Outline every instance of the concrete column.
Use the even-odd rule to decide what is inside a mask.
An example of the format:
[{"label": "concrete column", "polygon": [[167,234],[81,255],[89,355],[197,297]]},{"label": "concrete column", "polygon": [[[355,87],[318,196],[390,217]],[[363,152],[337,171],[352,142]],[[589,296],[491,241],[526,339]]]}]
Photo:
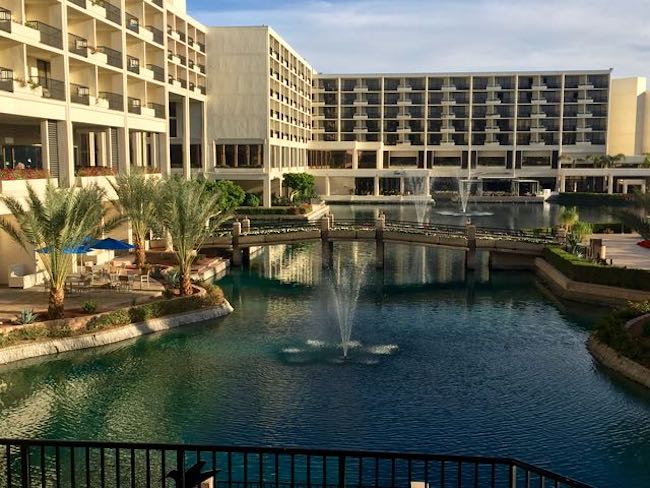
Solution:
[{"label": "concrete column", "polygon": [[122,127],[117,129],[118,139],[118,149],[119,153],[118,160],[118,166],[117,170],[119,174],[128,174],[130,167],[130,140],[128,134],[129,132],[127,128]]},{"label": "concrete column", "polygon": [[325,178],[324,196],[330,196],[330,190],[331,192],[330,183],[330,178],[331,177],[327,176]]},{"label": "concrete column", "polygon": [[374,179],[374,196],[379,196],[380,194],[380,189],[379,176],[375,176]]},{"label": "concrete column", "polygon": [[132,146],[131,155],[132,153],[133,159],[131,162],[132,165],[139,167],[143,166],[142,161],[142,143],[141,132],[137,131],[130,134],[130,142]]},{"label": "concrete column", "polygon": [[204,174],[210,171],[211,162],[209,157],[210,149],[208,141],[207,120],[207,113],[206,104],[204,101],[201,105],[201,123],[202,127],[201,138],[201,147],[202,169]]},{"label": "concrete column", "polygon": [[88,144],[89,162],[89,166],[93,167],[97,166],[96,155],[96,149],[95,132],[88,132]]},{"label": "concrete column", "polygon": [[613,175],[609,175],[606,177],[607,181],[607,188],[608,194],[613,194],[614,190],[614,179]]},{"label": "concrete column", "polygon": [[241,249],[239,245],[239,241],[242,229],[241,222],[235,221],[232,228],[232,266],[242,266],[242,254]]},{"label": "concrete column", "polygon": [[103,139],[105,142],[105,148],[104,152],[105,156],[105,166],[110,167],[112,166],[113,156],[113,149],[111,137],[111,129],[105,129]]},{"label": "concrete column", "polygon": [[158,168],[160,167],[158,142],[159,143],[159,133],[151,133],[150,138],[150,144],[151,164],[152,168]]},{"label": "concrete column", "polygon": [[149,150],[148,145],[147,139],[148,137],[148,133],[144,131],[140,133],[141,135],[140,139],[141,143],[141,165],[143,166],[147,166]]},{"label": "concrete column", "polygon": [[183,143],[182,141],[183,148],[183,177],[186,179],[190,179],[191,175],[190,155],[191,135],[191,127],[190,104],[189,97],[183,97]]},{"label": "concrete column", "polygon": [[357,149],[353,149],[352,152],[352,168],[353,170],[357,170],[358,168],[358,155],[359,157],[358,151]]},{"label": "concrete column", "polygon": [[562,192],[566,192],[566,176],[562,175],[559,178],[559,191]]},{"label": "concrete column", "polygon": [[405,193],[405,181],[403,177],[400,177],[399,180],[399,191],[401,196],[403,196]]},{"label": "concrete column", "polygon": [[62,187],[70,187],[75,183],[74,165],[73,129],[71,121],[67,120],[65,121],[57,121],[58,140],[59,168],[59,185]]},{"label": "concrete column", "polygon": [[271,181],[269,177],[266,177],[263,181],[263,196],[262,201],[263,199],[263,207],[271,207],[272,197]]},{"label": "concrete column", "polygon": [[95,132],[95,143],[97,147],[98,159],[97,164],[98,166],[107,167],[110,165],[108,160],[106,156],[107,152],[107,136],[105,131]]},{"label": "concrete column", "polygon": [[49,171],[51,166],[49,164],[50,160],[50,151],[56,148],[50,148],[49,144],[48,131],[48,120],[43,120],[40,124],[40,131],[41,153],[42,166],[44,170]]},{"label": "concrete column", "polygon": [[159,135],[160,161],[161,174],[165,175],[169,175],[171,172],[170,144],[170,138],[167,130]]}]

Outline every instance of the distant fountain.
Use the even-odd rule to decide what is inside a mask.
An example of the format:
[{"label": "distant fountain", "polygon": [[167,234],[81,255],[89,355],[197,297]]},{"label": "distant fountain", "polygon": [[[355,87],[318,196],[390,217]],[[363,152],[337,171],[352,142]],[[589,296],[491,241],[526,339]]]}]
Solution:
[{"label": "distant fountain", "polygon": [[472,180],[466,179],[458,179],[458,189],[461,206],[462,211],[463,215],[467,213],[467,208],[469,200],[469,197],[471,193],[472,184]]},{"label": "distant fountain", "polygon": [[366,274],[366,265],[352,265],[352,263],[342,263],[339,259],[333,267],[328,284],[329,290],[330,305],[334,316],[339,328],[341,345],[343,352],[343,357],[347,358],[350,347],[354,345],[351,341],[353,321],[357,306],[361,287]]},{"label": "distant fountain", "polygon": [[405,176],[405,185],[407,190],[416,197],[413,201],[415,208],[417,221],[419,225],[423,224],[427,216],[429,210],[429,206],[432,200],[429,194],[429,188],[427,188],[427,178],[418,176]]}]

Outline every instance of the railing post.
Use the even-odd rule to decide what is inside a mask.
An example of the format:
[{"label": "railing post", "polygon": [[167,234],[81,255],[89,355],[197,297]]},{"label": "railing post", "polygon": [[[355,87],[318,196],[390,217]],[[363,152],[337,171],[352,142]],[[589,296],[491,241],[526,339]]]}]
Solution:
[{"label": "railing post", "polygon": [[29,467],[30,463],[29,456],[29,447],[24,445],[20,445],[21,469],[21,488],[30,488],[30,478]]},{"label": "railing post", "polygon": [[346,459],[344,455],[340,455],[338,461],[338,487],[340,488],[344,488],[346,483]]},{"label": "railing post", "polygon": [[329,239],[330,232],[331,228],[331,224],[332,220],[330,216],[323,216],[321,219],[321,247],[322,269],[328,269],[332,266],[333,252],[333,243]]},{"label": "railing post", "polygon": [[385,214],[381,213],[380,214],[376,221],[375,231],[376,249],[376,269],[383,269],[384,267],[385,254],[384,251],[384,235],[386,219],[385,218]]},{"label": "railing post", "polygon": [[468,251],[466,253],[466,269],[472,269],[472,270],[476,268],[476,226],[472,224],[471,220],[468,218],[465,225],[465,234],[467,242]]},{"label": "railing post", "polygon": [[241,231],[242,233],[246,233],[250,232],[250,226],[251,222],[249,218],[248,217],[244,217],[241,222]]},{"label": "railing post", "polygon": [[185,488],[185,465],[184,450],[179,448],[177,451],[177,472],[179,477],[177,483],[177,488]]},{"label": "railing post", "polygon": [[242,224],[238,221],[234,221],[232,229],[232,266],[242,266],[242,255],[240,245],[240,239],[242,228]]},{"label": "railing post", "polygon": [[509,488],[517,488],[517,470],[515,465],[514,464],[510,464],[509,469]]}]

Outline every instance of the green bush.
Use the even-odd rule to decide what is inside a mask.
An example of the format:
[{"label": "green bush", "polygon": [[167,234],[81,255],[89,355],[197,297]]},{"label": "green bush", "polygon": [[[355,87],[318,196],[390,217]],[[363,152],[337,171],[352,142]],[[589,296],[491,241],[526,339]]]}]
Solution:
[{"label": "green bush", "polygon": [[630,304],[615,310],[601,319],[597,324],[595,332],[595,337],[624,356],[650,367],[650,347],[648,347],[645,337],[650,336],[650,322],[644,324],[643,331],[643,337],[639,337],[629,332],[626,328],[626,323],[630,320],[646,313],[650,306],[650,302],[644,302],[639,304]]},{"label": "green bush", "polygon": [[603,265],[582,259],[563,250],[557,247],[548,247],[544,249],[544,259],[569,278],[576,281],[609,286],[633,289],[639,290],[650,291],[650,271],[637,269],[622,268]]},{"label": "green bush", "polygon": [[258,195],[251,193],[247,193],[243,202],[243,206],[254,207],[259,207],[261,201]]},{"label": "green bush", "polygon": [[95,313],[97,309],[97,303],[93,300],[88,300],[82,304],[82,310],[84,313],[91,314]]}]

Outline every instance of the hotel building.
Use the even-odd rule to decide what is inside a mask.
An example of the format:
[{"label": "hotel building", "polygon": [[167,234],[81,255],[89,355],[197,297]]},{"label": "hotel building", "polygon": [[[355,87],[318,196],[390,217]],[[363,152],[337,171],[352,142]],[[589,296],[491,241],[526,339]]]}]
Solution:
[{"label": "hotel building", "polygon": [[[188,176],[194,171],[203,171],[207,166],[206,135],[206,28],[186,14],[184,0],[0,0],[0,155],[3,166],[0,187],[3,194],[23,198],[28,194],[26,180],[12,180],[15,170],[28,170],[32,187],[42,193],[47,181],[62,187],[83,186],[96,182],[114,196],[105,176],[128,172],[132,166],[140,166],[153,173],[181,172]],[[0,283],[7,283],[7,268],[21,262],[25,273],[33,271],[36,264],[2,232],[0,240]],[[0,215],[7,217],[8,210],[0,204]]]}]

